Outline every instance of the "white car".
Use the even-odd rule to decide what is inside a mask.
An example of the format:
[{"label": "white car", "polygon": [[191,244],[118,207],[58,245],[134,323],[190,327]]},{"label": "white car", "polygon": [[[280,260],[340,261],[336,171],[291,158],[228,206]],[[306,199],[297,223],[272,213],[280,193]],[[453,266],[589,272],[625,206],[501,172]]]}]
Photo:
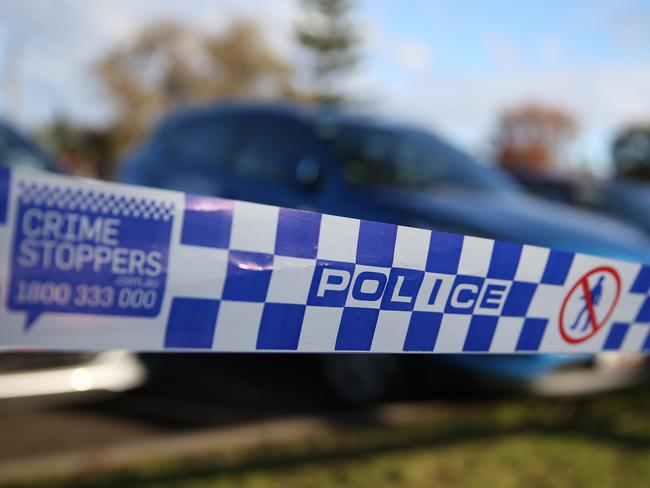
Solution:
[{"label": "white car", "polygon": [[97,353],[65,353],[22,351],[0,352],[0,402],[27,400],[31,403],[38,402],[66,401],[93,398],[101,394],[122,392],[141,385],[146,380],[146,370],[140,361],[134,354],[124,351],[112,351]]}]

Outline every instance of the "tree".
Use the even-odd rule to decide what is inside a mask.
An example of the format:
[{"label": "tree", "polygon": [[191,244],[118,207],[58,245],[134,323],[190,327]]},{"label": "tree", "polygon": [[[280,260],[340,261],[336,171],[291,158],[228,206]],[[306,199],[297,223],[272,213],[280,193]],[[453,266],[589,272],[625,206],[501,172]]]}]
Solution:
[{"label": "tree", "polygon": [[612,155],[616,172],[620,176],[650,180],[650,125],[639,125],[629,127],[621,131],[616,137],[612,146]]},{"label": "tree", "polygon": [[554,169],[560,161],[566,144],[574,138],[577,132],[577,125],[572,116],[560,109],[542,104],[526,104],[512,110],[505,111],[500,117],[494,142],[497,161],[506,168],[512,170],[542,172]]},{"label": "tree", "polygon": [[122,147],[139,138],[154,120],[175,106],[226,97],[291,97],[296,95],[289,66],[272,51],[262,38],[256,25],[246,21],[237,21],[223,34],[211,35],[202,34],[181,25],[169,22],[152,25],[142,31],[131,44],[115,49],[107,54],[98,65],[98,74],[109,95],[115,101],[116,113],[114,129],[118,134],[118,145]]},{"label": "tree", "polygon": [[224,96],[228,97],[249,96],[259,96],[291,98],[298,96],[296,90],[293,86],[292,71],[289,65],[275,55],[266,45],[260,37],[257,27],[252,23],[240,22],[233,25],[224,36],[207,38],[205,43],[206,53],[212,62],[210,77],[205,89],[207,97]]},{"label": "tree", "polygon": [[356,66],[358,62],[357,47],[359,43],[359,38],[354,27],[348,17],[351,9],[351,3],[347,0],[302,0],[304,7],[304,19],[298,23],[296,30],[297,39],[309,57],[308,81],[309,85],[308,91],[312,102],[325,105],[340,105],[350,100],[342,86],[345,75],[349,74]]},{"label": "tree", "polygon": [[81,127],[72,124],[67,118],[57,117],[53,122],[43,127],[38,131],[37,136],[42,145],[47,148],[49,152],[55,156],[61,168],[64,172],[77,175],[107,179],[111,178],[113,151],[115,144],[113,132],[97,128]]}]

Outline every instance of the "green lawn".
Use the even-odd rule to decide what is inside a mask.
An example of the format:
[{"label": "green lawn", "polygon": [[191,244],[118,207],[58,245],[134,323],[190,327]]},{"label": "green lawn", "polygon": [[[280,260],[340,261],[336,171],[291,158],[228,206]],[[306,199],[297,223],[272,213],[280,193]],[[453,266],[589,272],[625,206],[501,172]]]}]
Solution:
[{"label": "green lawn", "polygon": [[[227,458],[193,460],[190,465],[156,466],[100,479],[76,480],[75,486],[110,487],[278,487],[412,487],[453,486],[474,487],[509,486],[571,487],[590,486],[617,487],[648,486],[650,478],[650,391],[641,389],[587,400],[555,400],[513,399],[494,401],[463,401],[437,402],[425,407],[416,425],[399,428],[382,427],[380,422],[369,421],[366,426],[344,425],[342,434],[310,445],[234,454]],[[53,482],[50,486],[66,486],[65,482]]]}]

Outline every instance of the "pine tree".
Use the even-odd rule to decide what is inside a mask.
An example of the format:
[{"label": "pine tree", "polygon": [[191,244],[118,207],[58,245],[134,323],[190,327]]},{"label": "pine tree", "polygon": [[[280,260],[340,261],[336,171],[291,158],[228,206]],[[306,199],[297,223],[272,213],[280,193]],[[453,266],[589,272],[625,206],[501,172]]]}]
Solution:
[{"label": "pine tree", "polygon": [[349,74],[358,64],[357,50],[359,38],[349,16],[352,6],[350,0],[303,0],[304,10],[304,17],[295,30],[300,44],[309,56],[309,98],[316,103],[324,105],[340,105],[350,101],[350,97],[345,93],[344,87],[345,75]]}]

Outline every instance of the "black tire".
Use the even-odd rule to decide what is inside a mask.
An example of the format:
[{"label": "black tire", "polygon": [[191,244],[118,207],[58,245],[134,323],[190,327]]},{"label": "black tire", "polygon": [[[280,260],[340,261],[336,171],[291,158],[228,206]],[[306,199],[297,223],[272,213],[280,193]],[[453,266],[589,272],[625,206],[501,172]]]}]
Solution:
[{"label": "black tire", "polygon": [[337,399],[347,404],[360,405],[372,403],[389,398],[395,394],[400,376],[400,367],[399,358],[389,355],[359,354],[332,354],[319,357],[320,368],[327,385]]}]

